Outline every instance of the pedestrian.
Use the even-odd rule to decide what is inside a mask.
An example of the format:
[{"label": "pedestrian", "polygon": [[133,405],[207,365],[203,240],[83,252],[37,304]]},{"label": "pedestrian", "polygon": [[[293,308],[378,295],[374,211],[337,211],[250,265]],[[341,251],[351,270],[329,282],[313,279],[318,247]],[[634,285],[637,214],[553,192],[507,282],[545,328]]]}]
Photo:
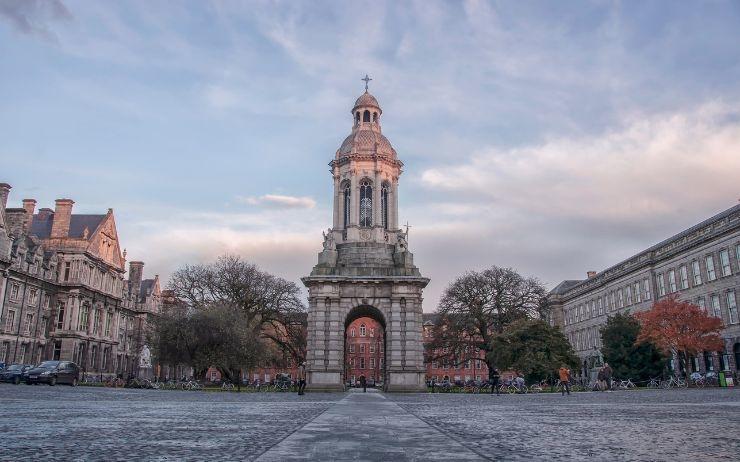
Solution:
[{"label": "pedestrian", "polygon": [[561,391],[563,396],[567,393],[570,396],[569,385],[569,381],[571,377],[571,371],[563,364],[559,370],[559,375],[560,385],[563,387]]},{"label": "pedestrian", "polygon": [[366,376],[362,375],[360,377],[360,383],[363,389],[363,393],[367,392],[366,391],[367,382],[365,377]]},{"label": "pedestrian", "polygon": [[597,385],[600,391],[605,391],[606,389],[606,385],[604,367],[603,365],[598,371],[597,376]]},{"label": "pedestrian", "polygon": [[500,374],[497,368],[494,367],[491,371],[490,375],[489,373],[491,384],[491,394],[493,394],[495,389],[496,395],[500,395],[500,389],[499,385],[500,379]]},{"label": "pedestrian", "polygon": [[605,363],[603,368],[604,372],[604,377],[605,385],[607,390],[611,391],[612,379],[613,371],[611,367],[610,367],[608,363]]},{"label": "pedestrian", "polygon": [[298,390],[298,395],[304,395],[304,391],[306,386],[306,361],[302,361],[298,368],[298,383],[299,381]]}]

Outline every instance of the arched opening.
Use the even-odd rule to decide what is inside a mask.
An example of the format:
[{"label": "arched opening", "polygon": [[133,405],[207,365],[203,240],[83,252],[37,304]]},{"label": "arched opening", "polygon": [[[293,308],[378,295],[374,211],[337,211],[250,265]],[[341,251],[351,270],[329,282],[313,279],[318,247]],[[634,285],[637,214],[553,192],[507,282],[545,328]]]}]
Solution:
[{"label": "arched opening", "polygon": [[[366,305],[357,307],[350,311],[345,321],[344,348],[344,382],[347,387],[360,386],[361,377],[365,376],[367,388],[383,387],[385,380],[386,355],[385,330],[385,319],[381,312],[376,308]],[[351,335],[352,332],[358,332],[358,336]]]},{"label": "arched opening", "polygon": [[343,193],[343,228],[346,229],[348,228],[350,222],[351,200],[351,190],[350,181],[344,182],[342,187]]},{"label": "arched opening", "polygon": [[361,181],[360,186],[360,226],[365,227],[372,227],[372,210],[373,206],[372,201],[373,201],[372,197],[373,193],[372,188],[372,182],[367,179]]},{"label": "arched opening", "polygon": [[358,125],[360,121],[360,111],[357,111],[355,114],[355,125]]},{"label": "arched opening", "polygon": [[363,122],[370,122],[370,112],[369,110],[365,110],[363,114]]},{"label": "arched opening", "polygon": [[373,112],[373,122],[377,122],[378,118],[378,114],[377,112]]},{"label": "arched opening", "polygon": [[388,217],[388,213],[389,195],[390,185],[388,182],[384,182],[381,189],[381,216],[382,224],[384,229],[388,229],[389,225]]}]

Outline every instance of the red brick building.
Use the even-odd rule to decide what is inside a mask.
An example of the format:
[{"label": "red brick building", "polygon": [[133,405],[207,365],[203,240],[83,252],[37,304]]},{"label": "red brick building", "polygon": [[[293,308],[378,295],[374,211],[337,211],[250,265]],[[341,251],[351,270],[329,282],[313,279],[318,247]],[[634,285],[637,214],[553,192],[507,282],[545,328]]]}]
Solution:
[{"label": "red brick building", "polygon": [[385,348],[383,328],[380,323],[369,317],[361,317],[350,323],[345,332],[345,371],[345,381],[351,383],[359,382],[361,376],[365,376],[368,380],[372,379],[377,383],[383,383],[384,357]]},{"label": "red brick building", "polygon": [[[426,380],[442,381],[446,378],[453,382],[475,380],[488,380],[488,368],[484,360],[485,356],[484,352],[480,351],[476,354],[471,352],[471,359],[461,364],[453,364],[445,360],[438,360],[425,363],[426,369]],[[425,344],[432,342],[435,317],[435,314],[424,314],[423,335],[423,340]],[[502,372],[502,378],[505,379],[513,375],[511,371]]]}]

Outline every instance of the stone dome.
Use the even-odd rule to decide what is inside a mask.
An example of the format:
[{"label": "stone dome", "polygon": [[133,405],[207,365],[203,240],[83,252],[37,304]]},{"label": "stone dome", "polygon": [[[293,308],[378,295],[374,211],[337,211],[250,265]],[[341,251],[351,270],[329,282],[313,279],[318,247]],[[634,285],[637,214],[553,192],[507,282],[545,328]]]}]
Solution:
[{"label": "stone dome", "polygon": [[359,129],[350,134],[343,142],[338,153],[339,156],[348,155],[353,152],[384,155],[396,157],[396,152],[387,138],[377,131],[369,129]]},{"label": "stone dome", "polygon": [[366,92],[361,95],[356,101],[354,105],[353,111],[357,108],[363,106],[371,106],[380,109],[379,103],[375,97],[371,94],[366,91]]}]

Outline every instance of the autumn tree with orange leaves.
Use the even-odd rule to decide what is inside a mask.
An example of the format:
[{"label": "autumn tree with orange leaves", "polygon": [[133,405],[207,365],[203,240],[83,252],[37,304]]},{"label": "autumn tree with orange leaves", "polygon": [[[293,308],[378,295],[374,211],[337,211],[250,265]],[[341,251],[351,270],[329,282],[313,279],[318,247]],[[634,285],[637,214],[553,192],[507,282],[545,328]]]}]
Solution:
[{"label": "autumn tree with orange leaves", "polygon": [[651,310],[633,315],[640,321],[641,329],[636,343],[649,341],[665,353],[677,358],[682,362],[686,376],[688,375],[687,359],[703,351],[715,351],[723,349],[724,343],[720,335],[722,321],[718,318],[709,315],[700,307],[690,302],[678,300],[677,295],[671,295],[653,304]]}]

